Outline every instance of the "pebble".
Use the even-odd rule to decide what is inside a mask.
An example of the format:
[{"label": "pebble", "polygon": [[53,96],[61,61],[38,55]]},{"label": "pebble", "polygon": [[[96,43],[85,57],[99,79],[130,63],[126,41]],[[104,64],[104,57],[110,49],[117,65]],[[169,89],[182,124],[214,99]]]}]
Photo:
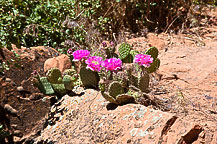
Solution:
[{"label": "pebble", "polygon": [[22,86],[18,86],[17,89],[18,92],[20,92],[24,91],[24,88]]},{"label": "pebble", "polygon": [[10,78],[6,78],[5,81],[7,82],[11,82],[12,80]]}]

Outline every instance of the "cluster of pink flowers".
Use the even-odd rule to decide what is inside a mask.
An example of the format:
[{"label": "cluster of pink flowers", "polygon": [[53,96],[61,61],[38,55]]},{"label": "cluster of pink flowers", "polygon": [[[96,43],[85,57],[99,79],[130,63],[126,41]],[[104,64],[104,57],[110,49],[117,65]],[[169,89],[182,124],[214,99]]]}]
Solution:
[{"label": "cluster of pink flowers", "polygon": [[137,54],[134,59],[134,63],[138,63],[140,66],[149,67],[150,67],[150,64],[153,63],[153,57],[152,59],[151,55],[139,54]]},{"label": "cluster of pink flowers", "polygon": [[79,61],[84,59],[86,64],[87,64],[87,69],[91,69],[90,70],[99,72],[103,66],[106,70],[107,71],[115,71],[120,70],[122,66],[122,62],[121,60],[117,58],[114,58],[106,59],[104,62],[102,57],[96,56],[89,57],[90,53],[88,50],[77,50],[72,53],[70,50],[68,54],[74,55],[72,56],[74,57],[73,61]]},{"label": "cluster of pink flowers", "polygon": [[[73,55],[74,59],[72,60],[75,61],[85,60],[85,62],[87,65],[87,69],[89,69],[93,71],[97,71],[97,72],[101,71],[102,66],[103,67],[107,70],[105,71],[117,71],[121,69],[122,67],[122,61],[118,58],[113,58],[107,59],[103,61],[103,58],[98,56],[95,56],[89,57],[90,53],[88,50],[77,50],[72,53],[72,51],[70,50],[67,52],[72,55]],[[134,59],[134,63],[138,63],[140,66],[149,67],[153,61],[153,57],[152,59],[151,55],[139,54],[137,54]]]}]

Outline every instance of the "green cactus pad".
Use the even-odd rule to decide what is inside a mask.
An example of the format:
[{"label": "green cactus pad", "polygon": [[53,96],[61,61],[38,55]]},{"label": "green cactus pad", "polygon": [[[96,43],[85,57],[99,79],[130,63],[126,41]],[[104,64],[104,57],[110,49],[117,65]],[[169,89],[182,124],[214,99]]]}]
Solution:
[{"label": "green cactus pad", "polygon": [[110,96],[111,96],[115,98],[116,98],[117,95],[125,93],[124,92],[124,90],[122,86],[119,82],[115,81],[111,82],[113,83],[110,83],[108,90]]},{"label": "green cactus pad", "polygon": [[115,99],[106,92],[105,92],[101,94],[103,95],[102,96],[108,101],[115,104],[118,104]]},{"label": "green cactus pad", "polygon": [[46,75],[49,82],[53,84],[58,84],[62,83],[61,78],[62,78],[61,71],[57,68],[53,68],[49,70]]},{"label": "green cactus pad", "polygon": [[160,66],[160,60],[157,58],[151,65],[150,67],[146,68],[146,70],[148,73],[152,73],[156,71]]},{"label": "green cactus pad", "polygon": [[131,75],[130,78],[130,84],[131,84],[136,87],[138,87],[138,77],[134,75]]},{"label": "green cactus pad", "polygon": [[134,57],[130,54],[123,59],[122,60],[123,63],[133,63],[133,61]]},{"label": "green cactus pad", "polygon": [[121,94],[117,96],[116,101],[118,104],[123,104],[131,102],[135,102],[135,98],[134,97],[127,94]]},{"label": "green cactus pad", "polygon": [[158,56],[158,49],[155,47],[150,47],[145,53],[145,54],[150,55],[151,55],[151,57],[155,60]]},{"label": "green cactus pad", "polygon": [[139,52],[135,50],[131,50],[130,53],[133,57],[134,58],[138,53],[139,55]]},{"label": "green cactus pad", "polygon": [[52,87],[51,83],[48,82],[47,77],[40,77],[38,87],[41,92],[48,95],[53,94],[54,94],[54,91]]},{"label": "green cactus pad", "polygon": [[80,76],[82,83],[84,87],[94,87],[94,88],[98,87],[98,84],[100,79],[98,73],[90,70],[88,70],[84,67],[82,67],[80,71]]},{"label": "green cactus pad", "polygon": [[140,77],[138,84],[139,89],[143,92],[146,92],[148,87],[149,87],[149,84],[150,78],[148,74],[149,73],[146,73]]},{"label": "green cactus pad", "polygon": [[95,52],[91,55],[94,56],[98,56],[103,58],[104,60],[106,58],[106,54],[103,52]]},{"label": "green cactus pad", "polygon": [[65,84],[52,84],[52,86],[55,92],[59,94],[65,94],[66,93],[66,89],[64,85]]},{"label": "green cactus pad", "polygon": [[69,69],[66,69],[63,73],[63,75],[68,75],[72,76],[76,74],[76,70],[73,68]]},{"label": "green cactus pad", "polygon": [[118,51],[120,58],[121,59],[123,60],[124,59],[130,54],[131,46],[130,45],[126,43],[123,43],[119,46]]},{"label": "green cactus pad", "polygon": [[63,78],[63,83],[67,91],[68,90],[72,90],[74,86],[73,84],[73,80],[71,76],[69,75],[65,75]]}]

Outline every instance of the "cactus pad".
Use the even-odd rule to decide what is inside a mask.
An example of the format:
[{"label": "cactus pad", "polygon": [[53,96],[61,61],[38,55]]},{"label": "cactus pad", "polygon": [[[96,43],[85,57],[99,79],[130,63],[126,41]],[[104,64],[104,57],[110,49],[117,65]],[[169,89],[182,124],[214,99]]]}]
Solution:
[{"label": "cactus pad", "polygon": [[47,75],[47,78],[50,83],[55,84],[60,84],[61,82],[62,74],[61,76],[61,71],[57,68],[53,68],[49,70],[46,75]]},{"label": "cactus pad", "polygon": [[135,102],[135,98],[134,97],[127,94],[121,94],[117,96],[116,101],[118,104],[123,104],[133,102]]},{"label": "cactus pad", "polygon": [[122,60],[123,63],[132,63],[133,62],[133,58],[135,58],[130,54],[123,59]]},{"label": "cactus pad", "polygon": [[98,73],[90,70],[88,68],[88,70],[84,67],[82,67],[80,71],[80,76],[82,83],[84,87],[94,87],[94,88],[98,87],[98,84],[100,79]]},{"label": "cactus pad", "polygon": [[146,70],[148,73],[152,73],[156,71],[160,66],[160,60],[157,58],[151,65],[150,67],[146,68]]},{"label": "cactus pad", "polygon": [[146,92],[148,87],[149,87],[149,84],[150,78],[148,74],[149,73],[146,73],[140,77],[138,84],[139,89],[143,92]]},{"label": "cactus pad", "polygon": [[150,47],[145,53],[145,54],[150,55],[151,55],[151,57],[155,60],[158,56],[158,49],[155,47]]},{"label": "cactus pad", "polygon": [[101,94],[103,95],[102,96],[108,101],[115,104],[118,104],[115,99],[106,92],[105,92]]},{"label": "cactus pad", "polygon": [[61,94],[65,94],[66,93],[66,89],[64,85],[65,84],[52,84],[52,86],[55,92]]},{"label": "cactus pad", "polygon": [[54,94],[54,91],[51,84],[48,82],[47,77],[40,77],[38,86],[39,90],[45,94],[49,95],[50,94]]},{"label": "cactus pad", "polygon": [[73,84],[73,80],[71,76],[69,75],[65,75],[63,78],[63,83],[67,91],[68,90],[72,90],[74,86]]},{"label": "cactus pad", "polygon": [[111,82],[113,83],[110,83],[108,90],[110,96],[111,96],[115,98],[116,98],[117,95],[125,93],[124,92],[124,90],[122,86],[119,82],[115,81]]},{"label": "cactus pad", "polygon": [[139,55],[139,52],[135,50],[131,50],[130,53],[133,57],[134,58],[138,53]]},{"label": "cactus pad", "polygon": [[69,69],[66,69],[63,73],[63,75],[68,75],[72,76],[76,74],[76,70],[73,68]]},{"label": "cactus pad", "polygon": [[118,49],[119,55],[121,60],[125,59],[130,53],[131,47],[130,45],[126,43],[122,43],[119,47]]}]

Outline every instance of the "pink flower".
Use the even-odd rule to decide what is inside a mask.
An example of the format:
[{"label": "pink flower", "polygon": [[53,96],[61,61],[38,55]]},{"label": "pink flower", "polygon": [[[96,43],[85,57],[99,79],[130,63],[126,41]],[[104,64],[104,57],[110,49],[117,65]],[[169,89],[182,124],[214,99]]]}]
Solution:
[{"label": "pink flower", "polygon": [[85,59],[87,59],[89,57],[90,53],[88,50],[77,50],[72,53],[72,54],[74,58],[73,61],[79,61],[84,58]]},{"label": "pink flower", "polygon": [[85,62],[87,65],[87,69],[89,69],[93,71],[98,71],[98,73],[101,69],[102,57],[96,56],[91,56],[93,57],[89,57]]},{"label": "pink flower", "polygon": [[151,55],[139,54],[137,54],[134,59],[134,63],[138,63],[140,66],[149,67],[152,62],[153,64],[153,57],[152,59]]},{"label": "pink flower", "polygon": [[109,58],[111,59],[106,59],[106,60],[102,62],[102,66],[106,68],[106,71],[115,71],[121,69],[122,65],[122,61],[120,59],[114,58]]}]

